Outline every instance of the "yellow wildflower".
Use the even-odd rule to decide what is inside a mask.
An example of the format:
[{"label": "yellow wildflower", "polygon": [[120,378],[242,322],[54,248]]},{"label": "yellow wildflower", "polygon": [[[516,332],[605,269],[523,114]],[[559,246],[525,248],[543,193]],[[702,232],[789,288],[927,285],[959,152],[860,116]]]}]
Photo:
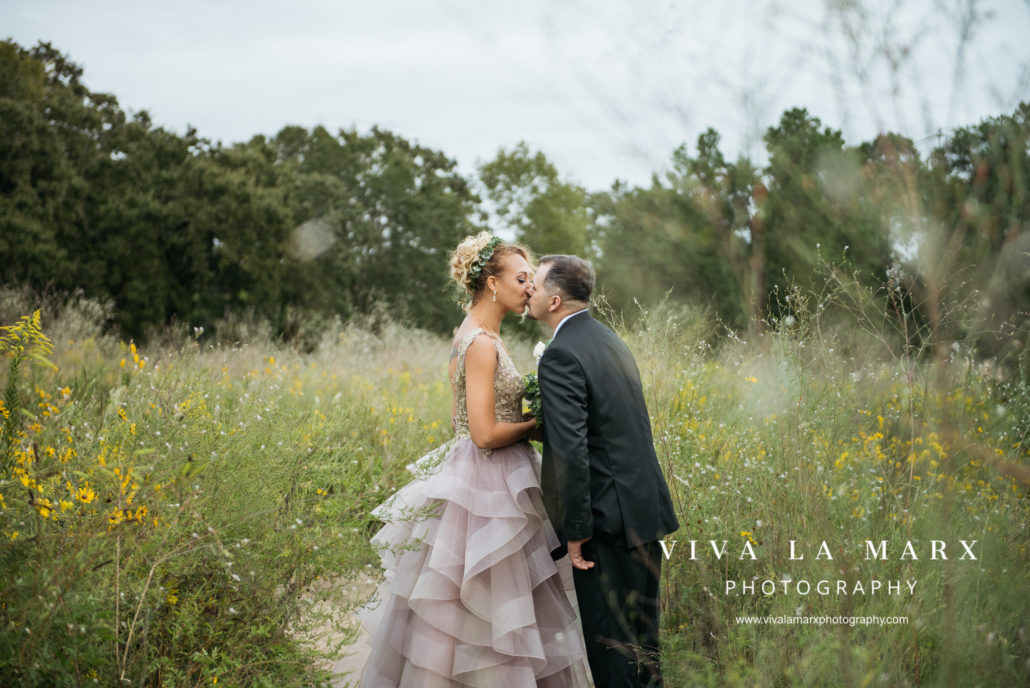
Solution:
[{"label": "yellow wildflower", "polygon": [[53,511],[53,506],[49,499],[37,499],[35,506],[39,514],[44,518],[48,518]]},{"label": "yellow wildflower", "polygon": [[87,504],[93,502],[96,498],[96,494],[89,484],[88,482],[78,488],[76,496],[77,499],[82,502]]}]

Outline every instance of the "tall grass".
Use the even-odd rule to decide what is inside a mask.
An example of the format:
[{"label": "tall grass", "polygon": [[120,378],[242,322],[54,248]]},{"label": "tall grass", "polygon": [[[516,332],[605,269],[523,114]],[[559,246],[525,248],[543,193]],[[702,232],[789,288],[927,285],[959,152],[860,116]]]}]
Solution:
[{"label": "tall grass", "polygon": [[[448,341],[388,324],[371,330],[330,324],[300,352],[260,336],[241,343],[210,344],[195,336],[166,334],[144,348],[103,335],[106,308],[80,298],[45,304],[40,326],[54,345],[45,355],[57,368],[29,358],[6,368],[1,381],[17,392],[6,400],[0,518],[0,680],[6,685],[300,686],[327,683],[326,662],[306,639],[316,629],[347,624],[346,615],[318,615],[312,596],[339,596],[357,571],[374,566],[369,510],[410,477],[403,466],[449,437]],[[852,322],[830,323],[819,308],[799,307],[765,333],[742,339],[698,312],[658,308],[619,328],[634,350],[643,376],[658,449],[682,524],[664,566],[663,660],[669,686],[946,685],[1023,685],[1030,679],[1030,648],[1024,611],[1028,607],[1027,502],[1030,400],[1024,377],[1004,376],[959,346],[946,359],[903,347],[892,351]],[[742,617],[907,617],[908,624],[881,625],[743,623]],[[33,310],[26,294],[0,292],[0,321],[10,325]],[[887,560],[866,557],[865,540],[886,541]],[[914,593],[886,594],[886,583],[916,580]],[[931,558],[931,540],[946,541],[947,560]],[[530,361],[529,344],[510,342],[520,363]],[[816,593],[819,580],[833,581],[833,594]],[[960,539],[971,544],[977,560],[964,559]],[[763,595],[761,582],[774,580],[776,593]],[[745,581],[756,585],[755,593],[740,594]]]},{"label": "tall grass", "polygon": [[449,413],[445,341],[389,326],[377,336],[353,327],[326,332],[316,353],[305,355],[267,342],[214,347],[195,341],[145,350],[108,339],[81,325],[73,307],[42,325],[54,341],[53,370],[26,363],[6,375],[19,389],[18,399],[3,409],[17,418],[11,451],[4,455],[0,519],[3,623],[0,638],[0,683],[7,685],[76,686],[94,682],[104,685],[310,685],[328,678],[304,637],[311,627],[345,623],[346,619],[312,616],[310,590],[331,596],[335,586],[314,586],[317,580],[346,578],[371,561],[369,510],[406,479],[405,463],[442,440]]},{"label": "tall grass", "polygon": [[[796,308],[768,332],[745,341],[732,332],[722,332],[698,313],[658,309],[644,315],[629,339],[643,367],[656,442],[682,523],[666,565],[664,660],[670,686],[991,686],[1024,685],[1030,680],[1030,642],[1025,611],[1030,601],[1030,562],[1027,550],[1030,406],[1026,378],[975,358],[957,342],[944,359],[935,359],[931,347],[905,347],[853,313],[843,320],[815,304]],[[870,617],[891,618],[897,623],[876,626]],[[773,618],[781,623],[750,622],[741,617]],[[900,592],[887,591],[891,580],[900,583]]]}]

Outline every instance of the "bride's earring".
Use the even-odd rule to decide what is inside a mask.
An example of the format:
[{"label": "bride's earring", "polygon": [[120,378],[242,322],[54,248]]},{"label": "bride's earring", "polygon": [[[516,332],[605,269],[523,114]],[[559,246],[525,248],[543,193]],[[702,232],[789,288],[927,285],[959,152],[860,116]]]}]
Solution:
[{"label": "bride's earring", "polygon": [[494,290],[493,293],[492,301],[495,303],[496,303],[496,290]]}]

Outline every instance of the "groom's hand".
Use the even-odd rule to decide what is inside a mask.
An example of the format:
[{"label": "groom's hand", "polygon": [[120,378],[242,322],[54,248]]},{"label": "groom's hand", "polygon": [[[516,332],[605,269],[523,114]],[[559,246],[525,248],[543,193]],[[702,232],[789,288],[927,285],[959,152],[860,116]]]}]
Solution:
[{"label": "groom's hand", "polygon": [[585,560],[582,555],[582,545],[591,538],[587,538],[580,540],[571,540],[567,542],[568,551],[572,565],[577,569],[582,570],[588,570],[594,567],[596,562]]}]

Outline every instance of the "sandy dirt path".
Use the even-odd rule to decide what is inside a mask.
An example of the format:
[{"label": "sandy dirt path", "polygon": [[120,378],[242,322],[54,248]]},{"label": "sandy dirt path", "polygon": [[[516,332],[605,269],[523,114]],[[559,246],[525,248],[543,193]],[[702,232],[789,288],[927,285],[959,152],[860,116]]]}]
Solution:
[{"label": "sandy dirt path", "polygon": [[[328,624],[311,632],[309,642],[322,652],[331,653],[326,666],[333,672],[332,687],[337,688],[355,688],[360,679],[362,671],[371,649],[367,642],[368,635],[358,626],[357,617],[353,611],[347,611],[340,608],[341,602],[332,600],[316,603],[316,610],[319,614],[327,612],[331,617],[343,613],[350,615],[350,626],[357,629],[349,634]],[[343,604],[361,601],[373,593],[381,580],[370,572],[361,572],[352,580],[339,580],[325,584],[341,587]]]}]

